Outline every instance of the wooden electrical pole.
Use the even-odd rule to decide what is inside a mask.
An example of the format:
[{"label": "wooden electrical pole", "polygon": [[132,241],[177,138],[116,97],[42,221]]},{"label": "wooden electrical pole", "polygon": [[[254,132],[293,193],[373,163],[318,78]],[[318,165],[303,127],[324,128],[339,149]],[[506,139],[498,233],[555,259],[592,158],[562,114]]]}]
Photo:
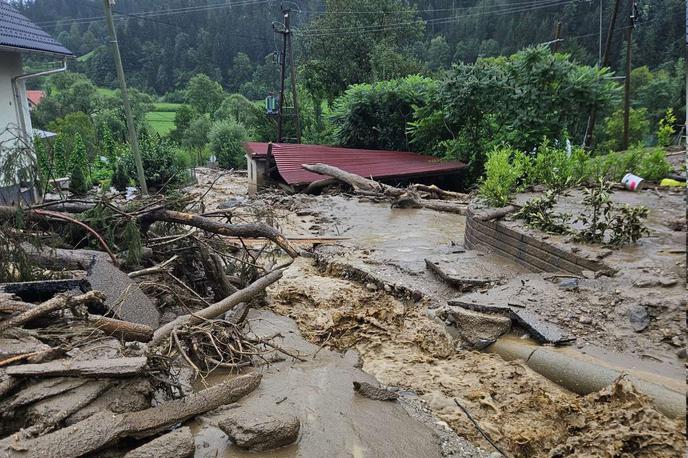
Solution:
[{"label": "wooden electrical pole", "polygon": [[[622,0],[615,0],[611,18],[608,29],[601,65],[601,67],[605,67],[609,65],[610,51],[616,20],[621,1]],[[584,140],[584,146],[590,146],[592,143],[593,133],[596,121],[596,110],[593,109],[589,117]]]},{"label": "wooden electrical pole", "polygon": [[137,173],[142,196],[147,196],[148,192],[139,146],[137,134],[128,94],[116,33],[112,15],[112,8],[116,0],[103,0],[105,12],[106,21],[109,33],[116,70],[118,80],[121,91],[123,104],[126,117],[130,147],[134,156]]},{"label": "wooden electrical pole", "polygon": [[555,31],[555,36],[553,44],[553,51],[554,53],[558,52],[560,43],[561,28],[562,24],[561,21],[557,21]]},{"label": "wooden electrical pole", "polygon": [[632,65],[631,61],[632,55],[632,32],[634,28],[637,17],[635,0],[630,0],[630,9],[629,24],[627,28],[626,39],[627,43],[626,54],[626,73],[624,81],[624,107],[623,130],[622,149],[624,150],[628,149],[629,143],[629,129],[630,107],[630,89]]},{"label": "wooden electrical pole", "polygon": [[276,32],[283,35],[283,43],[280,66],[280,90],[278,120],[278,143],[284,142],[284,128],[285,106],[284,102],[285,96],[286,74],[286,66],[287,54],[289,54],[289,59],[293,108],[294,112],[291,114],[295,117],[296,138],[296,142],[300,143],[301,139],[296,82],[296,71],[295,67],[293,49],[291,37],[292,33],[290,27],[290,9],[282,9],[283,17],[283,30],[276,30]]}]

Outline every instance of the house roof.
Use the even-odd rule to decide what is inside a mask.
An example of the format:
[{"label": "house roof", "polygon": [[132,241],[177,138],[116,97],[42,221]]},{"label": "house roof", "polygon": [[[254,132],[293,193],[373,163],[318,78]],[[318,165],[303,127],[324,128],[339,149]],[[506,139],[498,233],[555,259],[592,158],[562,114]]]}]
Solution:
[{"label": "house roof", "polygon": [[44,31],[16,10],[16,8],[2,0],[0,0],[0,49],[5,48],[15,49],[20,51],[33,52],[41,52],[64,56],[72,56],[73,53]]},{"label": "house roof", "polygon": [[26,90],[27,98],[34,106],[39,104],[45,95],[45,92],[41,90]]},{"label": "house roof", "polygon": [[[295,144],[272,144],[272,151],[279,173],[286,183],[293,185],[302,185],[326,178],[321,175],[310,172],[302,168],[302,164],[324,163],[364,177],[381,178],[421,176],[451,173],[463,169],[465,164],[459,161],[442,161],[435,157],[408,152],[356,149],[317,145]],[[245,145],[252,158],[267,157],[268,143],[252,143]]]}]

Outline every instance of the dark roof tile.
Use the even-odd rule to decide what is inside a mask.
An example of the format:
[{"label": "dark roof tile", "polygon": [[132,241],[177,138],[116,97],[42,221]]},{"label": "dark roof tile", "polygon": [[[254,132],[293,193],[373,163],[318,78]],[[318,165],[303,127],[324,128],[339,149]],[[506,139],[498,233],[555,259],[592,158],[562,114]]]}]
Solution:
[{"label": "dark roof tile", "polygon": [[15,9],[12,5],[0,0],[0,48],[15,48],[19,50],[24,50],[28,52],[43,52],[71,57],[73,53]]}]

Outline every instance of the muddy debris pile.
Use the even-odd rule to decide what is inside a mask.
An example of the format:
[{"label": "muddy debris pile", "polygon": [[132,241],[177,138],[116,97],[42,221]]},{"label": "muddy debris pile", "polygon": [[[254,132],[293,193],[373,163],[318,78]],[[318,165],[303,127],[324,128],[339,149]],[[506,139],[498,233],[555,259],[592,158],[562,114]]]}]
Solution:
[{"label": "muddy debris pile", "polygon": [[[256,336],[245,319],[249,310],[269,285],[279,280],[297,252],[282,234],[259,217],[236,223],[231,212],[203,213],[203,196],[193,194],[170,200],[161,195],[129,203],[105,199],[49,202],[30,208],[0,207],[0,378],[0,456],[35,456],[66,457],[90,454],[116,456],[191,456],[196,446],[188,428],[178,428],[185,420],[234,402],[253,391],[262,378],[256,371],[230,377],[224,382],[198,391],[198,383],[215,370],[234,374],[285,359],[303,359],[280,346],[275,336]],[[276,432],[256,431],[257,439],[274,438]],[[295,438],[292,433],[271,444],[277,447]],[[250,427],[239,420],[237,427]]]}]

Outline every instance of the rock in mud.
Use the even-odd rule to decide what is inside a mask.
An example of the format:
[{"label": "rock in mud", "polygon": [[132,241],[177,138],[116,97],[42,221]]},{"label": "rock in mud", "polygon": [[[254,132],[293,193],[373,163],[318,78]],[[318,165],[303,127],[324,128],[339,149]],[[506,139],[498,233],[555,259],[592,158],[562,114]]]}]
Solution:
[{"label": "rock in mud", "polygon": [[579,283],[577,278],[568,278],[570,279],[565,279],[559,282],[559,287],[564,290],[569,291],[577,291],[579,288]]},{"label": "rock in mud", "polygon": [[194,452],[194,439],[189,427],[183,427],[155,439],[127,453],[123,458],[157,458],[161,457],[170,458],[186,458],[192,456]]},{"label": "rock in mud", "polygon": [[649,326],[650,322],[650,317],[648,314],[647,309],[643,306],[638,305],[632,306],[629,310],[628,315],[631,326],[635,332],[641,332]]},{"label": "rock in mud", "polygon": [[267,414],[259,416],[239,412],[221,420],[218,424],[219,428],[228,436],[237,447],[254,451],[261,451],[270,450],[293,443],[297,440],[300,428],[300,422],[297,417],[290,415],[277,415]]},{"label": "rock in mud", "polygon": [[511,326],[511,319],[507,317],[467,310],[460,307],[447,307],[436,314],[454,325],[462,339],[471,346],[481,346],[487,341],[493,341],[510,330]]},{"label": "rock in mud", "polygon": [[361,395],[370,399],[376,400],[387,401],[393,401],[399,398],[398,393],[382,388],[377,387],[369,383],[365,382],[360,382],[354,381],[353,384],[354,390]]}]

